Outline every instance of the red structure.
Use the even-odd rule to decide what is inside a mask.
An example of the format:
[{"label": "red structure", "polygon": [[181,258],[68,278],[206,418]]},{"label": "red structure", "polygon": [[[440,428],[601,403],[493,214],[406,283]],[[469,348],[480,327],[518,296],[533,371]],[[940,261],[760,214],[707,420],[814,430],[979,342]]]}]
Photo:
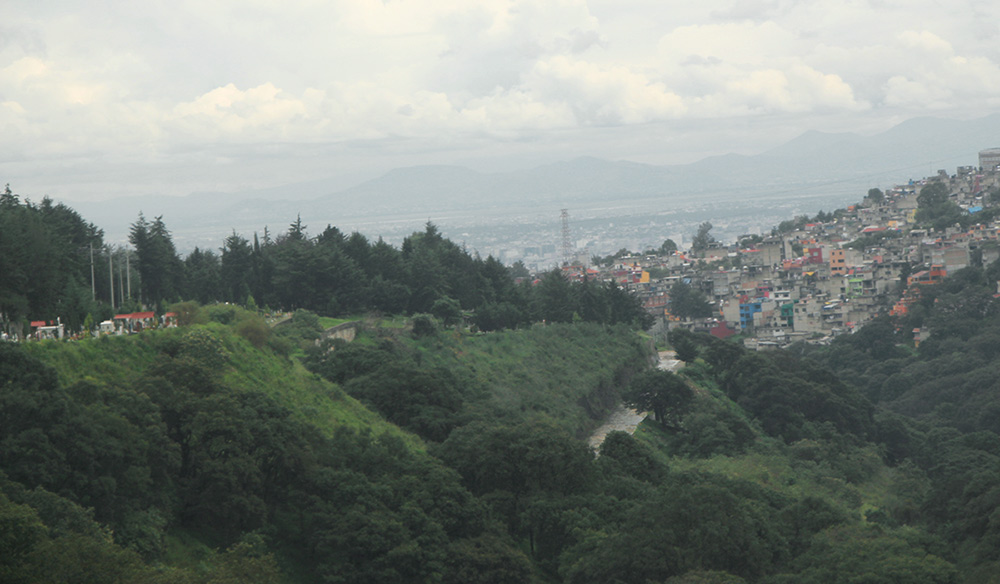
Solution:
[{"label": "red structure", "polygon": [[151,311],[146,312],[140,312],[115,315],[114,320],[116,324],[120,323],[124,332],[131,333],[137,332],[155,325],[156,321],[155,313]]}]

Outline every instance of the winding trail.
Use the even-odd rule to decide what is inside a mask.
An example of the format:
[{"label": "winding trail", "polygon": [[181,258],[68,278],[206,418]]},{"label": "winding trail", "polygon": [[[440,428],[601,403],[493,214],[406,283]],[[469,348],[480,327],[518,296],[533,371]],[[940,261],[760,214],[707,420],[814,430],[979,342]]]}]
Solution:
[{"label": "winding trail", "polygon": [[[590,448],[597,454],[608,433],[615,431],[622,431],[633,434],[638,426],[647,416],[647,412],[638,412],[620,403],[616,410],[612,412],[601,426],[595,430],[588,440]],[[670,371],[675,371],[684,363],[677,359],[674,351],[661,351],[658,353],[659,361],[657,368]]]}]

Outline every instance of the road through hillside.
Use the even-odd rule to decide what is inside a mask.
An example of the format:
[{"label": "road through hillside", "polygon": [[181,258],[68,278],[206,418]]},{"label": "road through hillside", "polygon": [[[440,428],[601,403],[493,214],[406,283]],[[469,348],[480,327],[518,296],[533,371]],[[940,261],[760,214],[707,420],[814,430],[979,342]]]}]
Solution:
[{"label": "road through hillside", "polygon": [[[620,403],[616,410],[611,413],[600,427],[596,429],[589,439],[591,449],[597,452],[609,432],[616,431],[622,431],[633,434],[640,423],[645,419],[647,412],[638,412]],[[674,351],[660,351],[658,355],[659,359],[658,368],[675,372],[684,362],[677,360]]]}]

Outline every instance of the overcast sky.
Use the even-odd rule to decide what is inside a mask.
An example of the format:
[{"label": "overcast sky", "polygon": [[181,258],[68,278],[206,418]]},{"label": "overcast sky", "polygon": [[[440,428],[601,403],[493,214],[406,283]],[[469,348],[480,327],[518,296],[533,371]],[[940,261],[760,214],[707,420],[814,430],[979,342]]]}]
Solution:
[{"label": "overcast sky", "polygon": [[700,1],[624,0],[433,0],[411,1],[187,0],[155,1],[4,0],[0,5],[0,181],[35,199],[47,194],[66,201],[129,194],[184,194],[199,190],[233,191],[337,176],[347,183],[394,167],[418,164],[460,164],[483,170],[501,170],[586,155],[662,164],[690,162],[712,154],[761,152],[811,129],[872,134],[916,115],[968,119],[997,111],[1000,101],[1000,4],[931,0]]}]

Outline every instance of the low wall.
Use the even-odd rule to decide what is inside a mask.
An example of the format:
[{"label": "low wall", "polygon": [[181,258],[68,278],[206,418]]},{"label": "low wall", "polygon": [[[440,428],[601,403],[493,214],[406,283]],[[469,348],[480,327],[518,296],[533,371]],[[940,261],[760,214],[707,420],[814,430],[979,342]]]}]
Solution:
[{"label": "low wall", "polygon": [[361,321],[351,321],[327,329],[322,332],[320,340],[333,339],[342,339],[348,342],[353,341],[356,336],[357,330],[361,323]]}]

